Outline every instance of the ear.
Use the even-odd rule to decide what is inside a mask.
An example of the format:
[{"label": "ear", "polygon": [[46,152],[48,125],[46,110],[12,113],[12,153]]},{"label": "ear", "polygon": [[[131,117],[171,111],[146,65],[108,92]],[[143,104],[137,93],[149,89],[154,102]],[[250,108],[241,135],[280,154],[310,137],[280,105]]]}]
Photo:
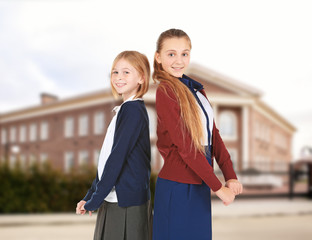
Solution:
[{"label": "ear", "polygon": [[157,52],[155,52],[155,57],[154,57],[158,64],[161,64],[160,54]]},{"label": "ear", "polygon": [[143,84],[145,81],[145,77],[142,75],[138,82],[138,84]]}]

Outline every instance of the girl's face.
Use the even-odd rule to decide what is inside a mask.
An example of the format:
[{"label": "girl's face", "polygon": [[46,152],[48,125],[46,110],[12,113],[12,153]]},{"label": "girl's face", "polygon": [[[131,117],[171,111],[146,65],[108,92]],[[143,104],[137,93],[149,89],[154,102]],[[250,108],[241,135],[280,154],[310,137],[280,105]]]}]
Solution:
[{"label": "girl's face", "polygon": [[136,95],[139,85],[143,83],[144,81],[142,77],[139,73],[128,61],[124,59],[120,59],[116,64],[113,69],[111,75],[111,82],[118,94],[122,95],[124,101],[128,99],[130,97],[134,95]]},{"label": "girl's face", "polygon": [[160,52],[156,52],[155,57],[157,62],[162,65],[163,68],[166,72],[175,77],[182,77],[182,76],[186,69],[189,64],[190,58],[190,51],[191,51],[189,42],[186,38],[182,37],[183,38],[171,38],[164,40],[162,48]]}]

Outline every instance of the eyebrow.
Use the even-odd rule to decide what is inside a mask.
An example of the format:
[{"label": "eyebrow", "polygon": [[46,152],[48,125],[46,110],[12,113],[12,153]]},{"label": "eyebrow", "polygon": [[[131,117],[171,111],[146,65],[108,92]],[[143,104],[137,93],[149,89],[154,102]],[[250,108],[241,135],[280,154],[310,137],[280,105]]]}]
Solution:
[{"label": "eyebrow", "polygon": [[[129,68],[121,68],[121,70],[127,70],[131,71],[131,69]],[[113,68],[112,70],[119,70],[117,68]]]},{"label": "eyebrow", "polygon": [[[168,52],[172,51],[176,52],[176,50],[172,49],[165,51]],[[190,50],[188,49],[184,49],[183,52],[186,51],[190,52]]]}]

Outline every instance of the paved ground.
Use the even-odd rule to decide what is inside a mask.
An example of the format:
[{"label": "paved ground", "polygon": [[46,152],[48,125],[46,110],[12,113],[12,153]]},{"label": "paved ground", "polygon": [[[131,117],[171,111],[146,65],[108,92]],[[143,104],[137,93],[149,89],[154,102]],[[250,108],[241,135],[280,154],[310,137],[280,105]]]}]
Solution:
[{"label": "paved ground", "polygon": [[[265,239],[268,240],[291,240],[295,239],[306,240],[311,239],[312,233],[312,201],[297,199],[292,201],[276,199],[278,200],[238,200],[232,205],[225,207],[218,201],[213,201],[213,239],[216,240],[251,240]],[[91,217],[87,216],[79,216],[71,214],[42,214],[20,215],[0,215],[0,238],[7,240],[55,240],[83,240],[92,239],[96,215]]]},{"label": "paved ground", "polygon": [[289,215],[271,216],[273,215],[265,217],[246,217],[223,219],[225,218],[214,220],[213,229],[213,240],[297,240],[312,240],[312,231],[311,227],[312,219],[312,215]]}]

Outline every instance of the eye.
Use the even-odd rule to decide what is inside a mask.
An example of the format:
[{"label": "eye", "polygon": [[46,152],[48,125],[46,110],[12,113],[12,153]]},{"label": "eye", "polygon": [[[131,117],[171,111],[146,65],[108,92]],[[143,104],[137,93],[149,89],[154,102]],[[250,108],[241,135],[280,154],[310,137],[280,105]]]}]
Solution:
[{"label": "eye", "polygon": [[112,74],[118,74],[118,71],[112,71]]},{"label": "eye", "polygon": [[187,57],[188,55],[188,53],[183,53],[182,56]]},{"label": "eye", "polygon": [[170,57],[172,57],[176,54],[172,53],[169,53],[168,56]]},{"label": "eye", "polygon": [[130,72],[128,71],[124,71],[124,74],[130,74]]}]

